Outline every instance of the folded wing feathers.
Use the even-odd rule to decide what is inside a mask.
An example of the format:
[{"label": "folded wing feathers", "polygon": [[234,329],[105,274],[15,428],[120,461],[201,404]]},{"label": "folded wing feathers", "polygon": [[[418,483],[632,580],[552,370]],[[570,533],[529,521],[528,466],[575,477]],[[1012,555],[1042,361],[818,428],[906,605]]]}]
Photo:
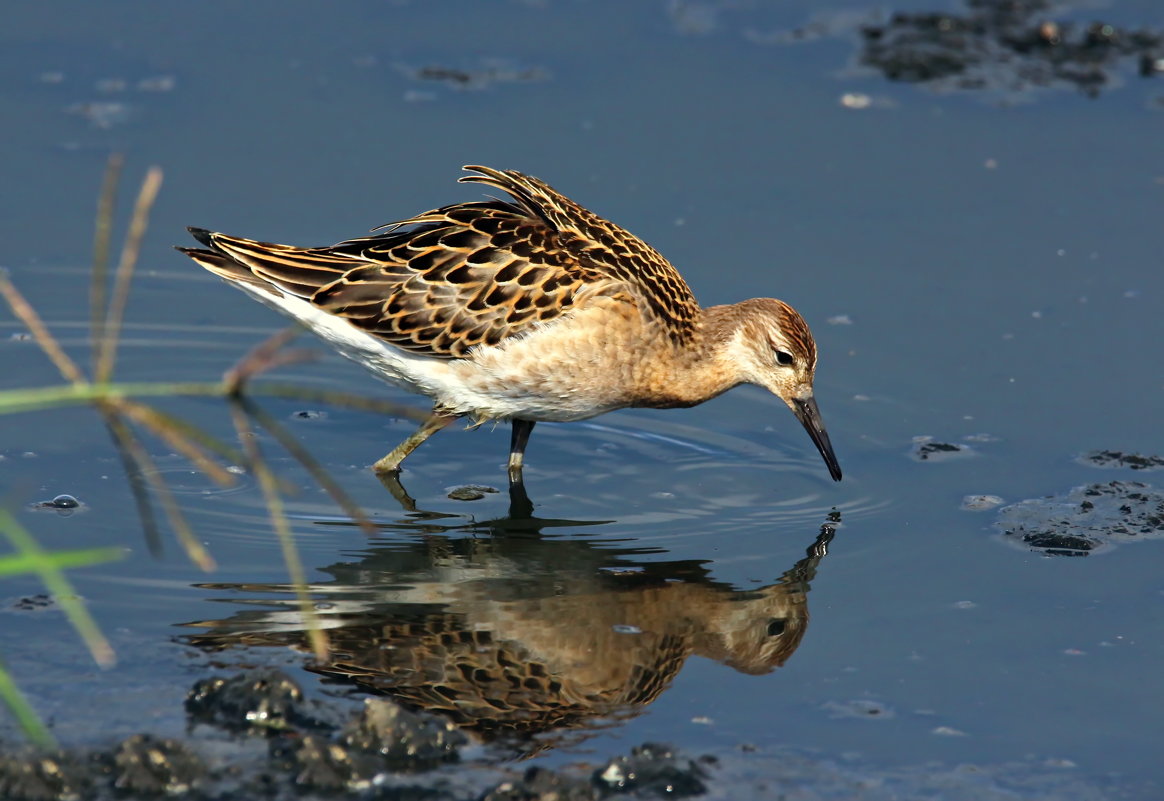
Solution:
[{"label": "folded wing feathers", "polygon": [[515,202],[495,200],[448,205],[378,229],[379,233],[323,248],[304,249],[254,241],[191,228],[192,235],[212,250],[181,249],[205,267],[228,280],[262,287],[263,283],[306,300],[399,347],[436,358],[461,358],[479,345],[493,345],[569,312],[583,287],[604,294],[631,296],[645,313],[662,321],[677,341],[690,335],[698,307],[687,285],[670,264],[641,240],[574,203],[537,179],[512,171],[468,166],[473,173],[460,181],[490,185],[507,193]]}]

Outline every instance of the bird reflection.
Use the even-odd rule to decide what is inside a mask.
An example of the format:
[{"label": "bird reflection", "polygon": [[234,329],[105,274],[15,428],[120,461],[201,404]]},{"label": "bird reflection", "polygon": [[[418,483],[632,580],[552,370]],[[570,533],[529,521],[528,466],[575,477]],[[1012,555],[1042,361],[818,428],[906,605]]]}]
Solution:
[{"label": "bird reflection", "polygon": [[[783,664],[799,646],[809,620],[805,595],[840,521],[835,511],[800,560],[771,584],[744,591],[711,579],[705,561],[651,561],[664,551],[613,539],[557,538],[542,534],[544,528],[582,523],[534,518],[520,484],[511,487],[510,515],[496,520],[453,526],[448,519],[416,521],[426,532],[422,537],[378,541],[357,553],[355,560],[320,568],[334,579],[309,586],[331,644],[330,658],[307,667],[333,681],[389,696],[406,706],[442,715],[464,729],[525,755],[565,742],[564,733],[592,730],[638,713],[668,687],[690,655],[704,656],[748,674],[764,674]],[[200,585],[237,593],[228,601],[252,607],[226,619],[188,623],[206,631],[183,639],[210,651],[239,646],[285,645],[307,650],[304,628],[288,585],[254,584]]]}]

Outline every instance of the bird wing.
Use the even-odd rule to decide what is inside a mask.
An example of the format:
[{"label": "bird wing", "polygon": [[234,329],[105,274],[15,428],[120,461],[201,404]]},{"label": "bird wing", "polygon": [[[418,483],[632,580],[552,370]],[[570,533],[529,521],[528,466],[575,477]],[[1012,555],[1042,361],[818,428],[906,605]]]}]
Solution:
[{"label": "bird wing", "polygon": [[656,250],[633,234],[577,204],[537,178],[514,171],[501,171],[481,166],[465,166],[465,170],[475,173],[461,178],[459,182],[487,184],[510,194],[529,215],[540,218],[563,238],[565,248],[601,280],[617,285],[634,299],[645,314],[663,326],[675,341],[686,341],[692,335],[700,308],[690,288],[676,269]]},{"label": "bird wing", "polygon": [[211,250],[182,249],[204,266],[231,281],[270,286],[302,298],[399,348],[437,358],[462,358],[478,345],[493,345],[563,315],[588,294],[621,295],[635,301],[647,316],[657,317],[678,341],[691,335],[698,306],[685,282],[665,259],[638,238],[570,201],[539,180],[513,171],[502,172],[483,167],[467,167],[475,173],[460,180],[491,185],[508,193],[515,202],[496,200],[449,205],[384,227],[383,232],[321,248],[297,248],[191,229],[194,236]]}]

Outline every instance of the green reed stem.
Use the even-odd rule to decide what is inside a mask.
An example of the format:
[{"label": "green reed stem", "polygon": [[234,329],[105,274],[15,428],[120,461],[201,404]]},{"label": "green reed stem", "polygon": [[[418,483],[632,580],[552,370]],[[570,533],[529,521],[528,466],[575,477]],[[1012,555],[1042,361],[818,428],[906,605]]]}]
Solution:
[{"label": "green reed stem", "polygon": [[0,531],[21,555],[31,560],[32,568],[53,596],[70,622],[86,644],[95,661],[103,667],[112,666],[116,661],[113,649],[101,633],[97,625],[67,578],[54,561],[51,554],[45,551],[7,509],[0,508]]},{"label": "green reed stem", "polygon": [[256,436],[251,429],[245,409],[236,402],[230,402],[231,415],[240,439],[249,456],[249,466],[256,478],[264,497],[272,525],[277,535],[290,580],[293,585],[311,648],[317,659],[326,660],[329,650],[328,640],[320,625],[312,598],[307,588],[306,573],[294,540],[294,535],[286,516],[277,480],[262,456]]},{"label": "green reed stem", "polygon": [[92,367],[96,367],[97,352],[96,345],[104,339],[105,308],[107,295],[108,266],[117,188],[125,158],[120,154],[111,154],[108,159],[99,196],[95,224],[90,301],[91,340],[94,346]]},{"label": "green reed stem", "polygon": [[151,167],[143,181],[133,213],[114,280],[114,284],[102,331],[102,338],[96,343],[98,351],[94,376],[97,383],[105,383],[111,378],[116,358],[117,346],[133,273],[139,257],[141,245],[148,227],[149,214],[162,184],[162,170],[157,167]]},{"label": "green reed stem", "polygon": [[20,691],[1,661],[0,664],[0,698],[10,711],[28,740],[42,748],[56,748],[57,742],[25,697]]}]

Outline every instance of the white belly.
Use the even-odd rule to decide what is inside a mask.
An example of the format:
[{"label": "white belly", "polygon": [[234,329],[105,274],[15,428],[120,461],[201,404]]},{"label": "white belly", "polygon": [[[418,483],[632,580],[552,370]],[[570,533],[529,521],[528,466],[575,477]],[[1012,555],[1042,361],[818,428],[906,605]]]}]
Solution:
[{"label": "white belly", "polygon": [[600,344],[582,330],[572,334],[558,327],[572,319],[569,313],[520,337],[512,337],[498,346],[476,349],[470,358],[449,360],[426,357],[399,349],[302,299],[288,295],[277,296],[248,286],[236,284],[260,301],[297,320],[333,345],[341,354],[363,365],[382,379],[432,399],[437,406],[452,413],[469,415],[479,420],[512,419],[567,422],[581,420],[630,405],[616,376],[612,374]]}]

